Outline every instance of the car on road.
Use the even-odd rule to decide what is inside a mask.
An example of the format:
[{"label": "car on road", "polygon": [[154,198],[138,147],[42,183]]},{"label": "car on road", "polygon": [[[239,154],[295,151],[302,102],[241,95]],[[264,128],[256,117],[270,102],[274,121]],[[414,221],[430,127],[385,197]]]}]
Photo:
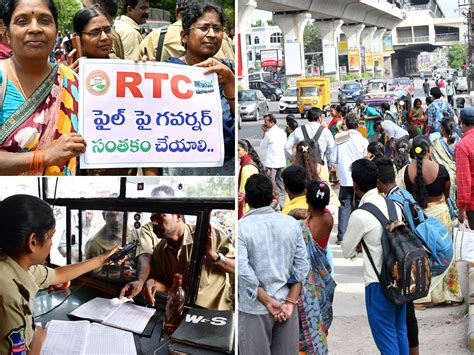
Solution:
[{"label": "car on road", "polygon": [[258,121],[260,118],[269,113],[269,109],[267,100],[261,91],[252,89],[248,90],[239,91],[238,95],[239,119],[240,120],[248,119]]},{"label": "car on road", "polygon": [[273,81],[273,77],[272,73],[268,72],[256,72],[249,74],[249,82],[252,81],[264,81],[270,83]]},{"label": "car on road", "polygon": [[298,113],[299,109],[297,105],[297,88],[295,87],[289,87],[284,93],[279,102],[279,112],[282,113]]},{"label": "car on road", "polygon": [[400,83],[401,88],[406,90],[411,95],[415,94],[414,93],[414,88],[413,83],[410,79],[410,78],[405,77],[402,77],[398,78],[394,78],[388,90],[391,91],[395,91],[399,89],[398,87],[398,83]]},{"label": "car on road", "polygon": [[356,102],[359,97],[360,96],[366,94],[367,92],[366,88],[361,83],[357,82],[347,82],[349,83],[344,83],[341,88],[339,88],[338,102],[342,98],[340,97],[345,96],[347,100],[348,101],[352,101]]},{"label": "car on road", "polygon": [[267,98],[272,101],[276,101],[280,100],[281,96],[283,95],[283,91],[275,86],[266,82],[262,81],[253,81],[249,82],[249,89],[251,89],[260,90],[266,98]]}]

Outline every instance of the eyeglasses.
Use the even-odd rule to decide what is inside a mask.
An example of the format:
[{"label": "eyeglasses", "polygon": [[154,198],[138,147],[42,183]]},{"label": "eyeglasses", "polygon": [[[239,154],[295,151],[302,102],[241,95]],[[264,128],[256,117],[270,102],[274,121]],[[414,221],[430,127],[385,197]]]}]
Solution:
[{"label": "eyeglasses", "polygon": [[82,34],[85,34],[90,36],[94,38],[99,37],[102,33],[103,31],[107,36],[111,35],[112,31],[112,27],[108,26],[106,27],[105,27],[88,32],[82,32]]},{"label": "eyeglasses", "polygon": [[211,29],[217,34],[222,33],[225,29],[225,27],[221,26],[213,26],[207,25],[204,25],[200,26],[193,26],[189,28],[189,30],[193,29],[197,29],[204,33],[208,33]]}]

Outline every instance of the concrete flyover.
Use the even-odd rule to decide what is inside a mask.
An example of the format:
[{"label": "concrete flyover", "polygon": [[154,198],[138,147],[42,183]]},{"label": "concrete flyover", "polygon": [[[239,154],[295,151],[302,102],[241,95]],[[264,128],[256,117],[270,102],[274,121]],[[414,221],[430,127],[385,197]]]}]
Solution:
[{"label": "concrete flyover", "polygon": [[[305,74],[305,68],[303,38],[304,28],[310,19],[314,19],[321,33],[323,48],[324,74],[339,79],[338,41],[340,33],[346,33],[348,40],[348,49],[361,52],[361,45],[366,50],[380,55],[383,47],[381,43],[383,34],[386,30],[390,30],[405,17],[404,11],[397,6],[386,0],[333,0],[329,1],[307,0],[238,0],[239,14],[240,48],[242,55],[242,85],[247,88],[247,42],[245,30],[249,27],[249,17],[254,9],[269,11],[273,13],[273,18],[282,31],[284,51],[291,59],[286,61],[291,70],[287,67],[287,78],[300,76]],[[362,65],[358,65],[351,73],[360,75]]]},{"label": "concrete flyover", "polygon": [[392,58],[393,75],[398,76],[403,76],[412,74],[418,71],[417,64],[417,55],[424,51],[431,52],[436,48],[447,46],[466,41],[466,28],[463,17],[446,18],[437,5],[437,1],[429,0],[424,4],[414,5],[406,7],[407,17],[398,24],[392,32],[393,48],[395,52]]}]

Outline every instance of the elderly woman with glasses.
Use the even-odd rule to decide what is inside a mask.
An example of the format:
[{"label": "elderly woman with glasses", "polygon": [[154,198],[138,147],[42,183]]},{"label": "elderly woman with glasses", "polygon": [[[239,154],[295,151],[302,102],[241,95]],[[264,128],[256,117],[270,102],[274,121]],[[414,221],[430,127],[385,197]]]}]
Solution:
[{"label": "elderly woman with glasses", "polygon": [[78,80],[73,71],[64,65],[51,65],[49,58],[56,41],[57,33],[58,13],[53,0],[5,0],[4,5],[4,22],[7,28],[6,34],[12,49],[12,57],[0,63],[0,83],[1,87],[0,104],[0,175],[26,174],[31,175],[74,175],[76,170],[76,157],[85,150],[85,142],[81,135],[77,133],[78,89]]},{"label": "elderly woman with glasses", "polygon": [[205,74],[216,73],[218,77],[222,107],[225,154],[224,166],[217,168],[188,168],[168,169],[169,173],[176,175],[234,175],[235,146],[234,129],[235,123],[234,119],[235,109],[235,77],[233,71],[233,62],[213,58],[221,46],[224,34],[224,15],[221,9],[214,5],[208,4],[192,3],[181,13],[182,23],[181,41],[187,52],[179,58],[169,58],[167,62],[178,64],[195,66],[207,68]]}]

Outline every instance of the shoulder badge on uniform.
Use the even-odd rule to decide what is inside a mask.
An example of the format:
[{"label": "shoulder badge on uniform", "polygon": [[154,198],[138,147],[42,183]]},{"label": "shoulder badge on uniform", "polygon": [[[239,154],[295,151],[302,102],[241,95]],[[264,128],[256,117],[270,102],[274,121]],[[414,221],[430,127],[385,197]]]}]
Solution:
[{"label": "shoulder badge on uniform", "polygon": [[11,345],[11,349],[10,354],[15,355],[25,355],[27,354],[26,350],[25,341],[25,326],[16,329],[13,329],[7,336],[8,339]]}]

